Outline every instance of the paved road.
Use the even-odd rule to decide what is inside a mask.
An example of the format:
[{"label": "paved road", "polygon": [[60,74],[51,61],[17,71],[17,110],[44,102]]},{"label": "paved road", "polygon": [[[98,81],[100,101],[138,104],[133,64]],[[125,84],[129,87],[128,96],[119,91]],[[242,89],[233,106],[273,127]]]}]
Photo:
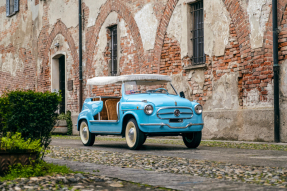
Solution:
[{"label": "paved road", "polygon": [[249,184],[239,183],[232,181],[226,181],[196,176],[181,175],[177,174],[165,173],[161,173],[152,171],[148,171],[140,169],[124,168],[93,164],[94,163],[83,163],[71,161],[56,159],[48,158],[48,157],[44,159],[48,162],[61,165],[66,165],[72,169],[76,171],[83,171],[88,172],[93,174],[104,175],[110,177],[117,178],[122,180],[135,182],[139,183],[168,188],[185,191],[244,191],[248,190],[257,191],[285,191],[286,189],[274,187],[266,186],[260,186]]},{"label": "paved road", "polygon": [[137,151],[133,151],[129,150],[125,143],[121,142],[102,142],[96,141],[93,147],[87,147],[83,146],[80,140],[57,139],[53,139],[51,145],[67,147],[72,147],[76,148],[89,149],[104,150],[114,152],[132,153],[141,154],[149,154],[163,156],[168,156],[202,160],[208,160],[222,162],[227,162],[232,164],[251,165],[259,166],[280,167],[287,167],[287,152],[281,151],[250,150],[242,149],[232,149],[224,148],[206,147],[200,146],[196,149],[188,149],[184,146],[173,145],[151,144],[145,144],[142,149]]}]

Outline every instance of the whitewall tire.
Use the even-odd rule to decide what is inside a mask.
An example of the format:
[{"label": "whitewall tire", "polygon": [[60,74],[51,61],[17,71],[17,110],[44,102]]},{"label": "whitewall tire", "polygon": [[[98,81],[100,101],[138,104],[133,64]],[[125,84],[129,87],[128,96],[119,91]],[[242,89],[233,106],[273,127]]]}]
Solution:
[{"label": "whitewall tire", "polygon": [[128,147],[132,150],[136,150],[140,148],[144,142],[145,135],[141,132],[137,124],[136,120],[132,118],[128,122],[125,129],[125,136]]},{"label": "whitewall tire", "polygon": [[83,144],[83,145],[88,146],[92,146],[94,143],[95,139],[95,135],[89,131],[89,128],[87,123],[86,120],[82,120],[84,121],[81,121],[80,126],[80,134],[81,140]]}]

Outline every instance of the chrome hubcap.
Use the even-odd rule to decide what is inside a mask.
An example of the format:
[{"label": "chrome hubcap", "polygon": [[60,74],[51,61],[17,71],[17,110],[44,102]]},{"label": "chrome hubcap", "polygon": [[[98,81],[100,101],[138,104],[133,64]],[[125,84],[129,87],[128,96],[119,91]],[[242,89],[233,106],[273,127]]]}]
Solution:
[{"label": "chrome hubcap", "polygon": [[135,125],[131,120],[127,125],[126,127],[125,134],[127,143],[130,148],[132,148],[135,144],[137,140],[137,131]]},{"label": "chrome hubcap", "polygon": [[133,141],[134,137],[134,128],[131,128],[129,131],[128,135],[130,140]]},{"label": "chrome hubcap", "polygon": [[84,122],[82,122],[80,126],[80,136],[83,143],[86,144],[89,140],[89,129],[86,123]]},{"label": "chrome hubcap", "polygon": [[84,127],[83,130],[83,135],[86,140],[87,138],[87,127]]}]

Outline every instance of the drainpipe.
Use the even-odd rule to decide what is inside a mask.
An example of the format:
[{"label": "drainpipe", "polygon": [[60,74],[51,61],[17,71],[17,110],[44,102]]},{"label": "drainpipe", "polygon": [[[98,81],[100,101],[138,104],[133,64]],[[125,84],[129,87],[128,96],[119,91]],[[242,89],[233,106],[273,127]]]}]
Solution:
[{"label": "drainpipe", "polygon": [[280,117],[279,98],[279,77],[280,67],[278,63],[278,29],[277,10],[277,0],[272,0],[272,7],[273,27],[273,55],[274,63],[273,67],[274,77],[274,142],[280,142]]},{"label": "drainpipe", "polygon": [[82,84],[83,80],[82,75],[82,2],[83,1],[79,0],[79,107],[80,111],[78,112],[81,112],[82,108]]}]

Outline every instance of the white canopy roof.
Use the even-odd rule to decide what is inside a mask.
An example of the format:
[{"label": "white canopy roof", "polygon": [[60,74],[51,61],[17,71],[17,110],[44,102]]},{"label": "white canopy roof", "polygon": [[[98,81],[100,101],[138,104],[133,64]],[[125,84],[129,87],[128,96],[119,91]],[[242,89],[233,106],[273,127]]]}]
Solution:
[{"label": "white canopy roof", "polygon": [[121,83],[131,81],[136,81],[138,85],[145,85],[160,84],[172,81],[170,77],[165,75],[153,74],[135,74],[133,75],[129,75],[115,76],[111,76],[95,77],[91,79],[88,79],[87,84],[90,85],[106,85],[110,84]]}]

